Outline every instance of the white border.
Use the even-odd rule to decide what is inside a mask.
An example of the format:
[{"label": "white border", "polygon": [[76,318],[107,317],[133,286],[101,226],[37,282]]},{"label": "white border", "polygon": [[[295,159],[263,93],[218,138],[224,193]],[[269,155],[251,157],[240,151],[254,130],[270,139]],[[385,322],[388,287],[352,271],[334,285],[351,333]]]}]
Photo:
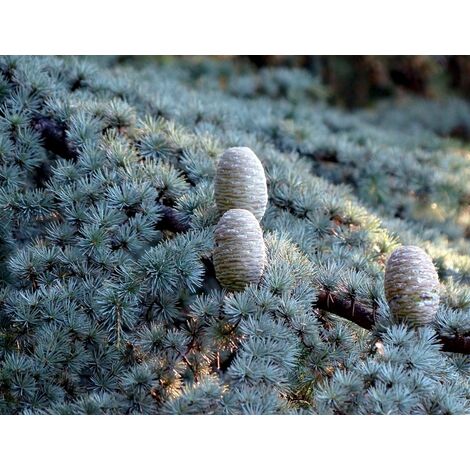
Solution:
[{"label": "white border", "polygon": [[148,468],[237,470],[266,469],[347,469],[374,470],[466,468],[467,433],[468,417],[396,416],[273,416],[261,417],[239,416],[228,417],[216,416],[119,416],[103,417],[81,416],[70,417],[54,416],[11,417],[0,417],[0,435],[2,468],[30,468],[56,470],[144,469]]},{"label": "white border", "polygon": [[1,2],[0,53],[5,54],[207,54],[469,54],[468,28],[470,5],[462,0],[437,1],[433,0],[291,0],[287,1],[267,0],[83,0],[79,2],[52,0],[17,0]]}]

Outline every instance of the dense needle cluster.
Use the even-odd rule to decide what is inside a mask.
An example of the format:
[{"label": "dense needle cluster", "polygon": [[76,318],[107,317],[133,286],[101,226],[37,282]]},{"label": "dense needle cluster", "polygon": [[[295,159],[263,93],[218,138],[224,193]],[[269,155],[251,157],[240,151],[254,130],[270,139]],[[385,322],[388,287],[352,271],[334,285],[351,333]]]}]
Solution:
[{"label": "dense needle cluster", "polygon": [[[372,112],[343,113],[326,105],[318,83],[299,71],[274,70],[243,74],[227,63],[177,61],[169,65],[120,63],[113,58],[99,59],[3,57],[0,64],[0,413],[230,413],[470,413],[470,355],[444,352],[438,338],[470,336],[470,291],[468,151],[463,143],[447,138],[454,127],[470,125],[470,108],[463,102],[412,101],[399,105],[391,103]],[[230,147],[250,147],[261,160],[267,176],[269,200],[261,225],[266,246],[266,261],[261,280],[236,293],[223,290],[214,272],[214,231],[220,217],[215,201],[214,184],[219,156]],[[439,309],[433,323],[418,328],[399,322],[390,312],[384,294],[384,266],[391,252],[400,244],[421,246],[436,263],[442,291]],[[375,319],[371,332],[328,311],[333,299],[348,302],[352,310],[367,307]],[[324,311],[315,306],[323,298]]]}]

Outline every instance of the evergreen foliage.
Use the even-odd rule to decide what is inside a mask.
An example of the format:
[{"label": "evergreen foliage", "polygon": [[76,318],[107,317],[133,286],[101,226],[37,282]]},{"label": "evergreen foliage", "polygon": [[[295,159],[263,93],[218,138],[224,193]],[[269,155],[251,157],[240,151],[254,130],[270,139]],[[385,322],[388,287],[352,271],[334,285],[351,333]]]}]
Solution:
[{"label": "evergreen foliage", "polygon": [[[153,413],[216,414],[345,414],[356,413],[451,414],[470,413],[470,355],[442,351],[441,338],[470,337],[470,230],[469,149],[449,135],[456,126],[470,127],[470,105],[455,99],[440,103],[418,99],[349,114],[327,106],[320,82],[307,78],[307,72],[283,69],[240,73],[228,63],[175,61],[170,64],[120,63],[113,58],[2,57],[0,69],[0,413],[45,414]],[[261,225],[265,235],[267,263],[261,281],[233,294],[219,287],[213,269],[214,230],[219,218],[214,198],[214,180],[218,158],[226,148],[250,146],[262,162],[267,175],[269,200]],[[385,260],[399,244],[419,245],[435,260],[441,285],[441,305],[434,323],[417,329],[399,322],[390,313],[383,290]],[[375,319],[370,331],[321,307],[335,302],[367,307]]]}]

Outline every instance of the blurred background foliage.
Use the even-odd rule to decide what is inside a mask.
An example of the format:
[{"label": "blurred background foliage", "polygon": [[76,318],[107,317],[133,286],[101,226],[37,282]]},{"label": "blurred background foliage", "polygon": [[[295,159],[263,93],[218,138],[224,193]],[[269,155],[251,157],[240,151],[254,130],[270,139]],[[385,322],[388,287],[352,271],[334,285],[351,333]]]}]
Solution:
[{"label": "blurred background foliage", "polygon": [[[224,62],[236,65],[241,73],[272,68],[296,68],[306,70],[316,79],[320,79],[328,94],[328,101],[332,104],[350,108],[369,106],[379,99],[389,97],[399,97],[409,94],[430,98],[436,98],[449,94],[456,94],[468,99],[470,95],[470,56],[324,56],[305,56],[260,55],[242,56],[213,56],[212,58],[220,61],[222,69]],[[203,74],[207,56],[119,56],[117,62],[147,65],[150,59],[167,64],[183,60],[192,65],[195,73]]]}]

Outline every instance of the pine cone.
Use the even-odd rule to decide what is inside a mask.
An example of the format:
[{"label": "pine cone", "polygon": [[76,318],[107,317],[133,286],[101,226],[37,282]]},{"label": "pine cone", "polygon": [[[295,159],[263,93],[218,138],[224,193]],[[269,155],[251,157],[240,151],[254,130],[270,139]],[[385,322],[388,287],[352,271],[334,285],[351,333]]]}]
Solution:
[{"label": "pine cone", "polygon": [[405,319],[415,326],[419,326],[432,322],[438,309],[439,303],[439,279],[431,258],[421,249],[415,246],[403,246],[393,251],[387,263],[384,282],[385,294],[391,310],[396,317]]},{"label": "pine cone", "polygon": [[214,266],[217,278],[222,286],[230,290],[243,290],[248,284],[259,282],[264,270],[266,262],[266,253],[262,230],[258,222],[250,211],[242,209],[231,209],[224,214],[217,225],[215,232]]},{"label": "pine cone", "polygon": [[249,210],[260,221],[265,213],[268,197],[266,179],[263,167],[260,161],[253,151],[247,147],[234,147],[226,150],[221,157],[218,166],[215,181],[215,200],[220,214],[231,209],[244,209]]}]

